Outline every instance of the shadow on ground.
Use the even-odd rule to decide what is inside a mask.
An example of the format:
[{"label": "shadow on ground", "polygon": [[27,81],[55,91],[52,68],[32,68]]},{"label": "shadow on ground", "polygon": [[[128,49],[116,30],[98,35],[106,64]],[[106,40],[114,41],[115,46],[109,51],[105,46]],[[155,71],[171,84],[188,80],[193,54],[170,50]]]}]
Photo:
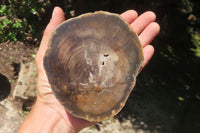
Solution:
[{"label": "shadow on ground", "polygon": [[11,86],[9,82],[8,78],[1,74],[0,75],[0,101],[1,101],[7,97],[8,97],[9,93],[10,95]]}]

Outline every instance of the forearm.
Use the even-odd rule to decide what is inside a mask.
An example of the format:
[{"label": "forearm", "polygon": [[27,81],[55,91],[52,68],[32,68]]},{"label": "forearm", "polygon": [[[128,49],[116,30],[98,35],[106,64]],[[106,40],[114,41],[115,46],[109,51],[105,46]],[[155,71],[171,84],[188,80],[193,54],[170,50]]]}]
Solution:
[{"label": "forearm", "polygon": [[60,132],[61,133],[71,133],[76,132],[71,128],[70,128],[57,112],[54,110],[53,110],[47,106],[46,107],[43,103],[37,102],[36,103],[32,109],[30,113],[25,120],[19,130],[18,133],[54,133]]}]

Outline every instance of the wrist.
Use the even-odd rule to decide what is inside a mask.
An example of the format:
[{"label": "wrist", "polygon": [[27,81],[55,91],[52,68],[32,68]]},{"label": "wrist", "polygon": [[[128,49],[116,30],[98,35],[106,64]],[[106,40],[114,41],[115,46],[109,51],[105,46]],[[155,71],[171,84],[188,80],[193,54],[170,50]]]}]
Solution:
[{"label": "wrist", "polygon": [[95,122],[89,122],[85,120],[78,118],[75,117],[68,113],[65,109],[55,97],[56,96],[50,94],[48,95],[42,96],[42,98],[39,94],[38,96],[36,104],[42,104],[42,107],[48,106],[48,108],[51,108],[56,115],[60,116],[60,118],[64,120],[65,124],[69,127],[70,131],[70,132],[74,133],[72,132],[77,132],[86,127],[91,126],[97,123]]},{"label": "wrist", "polygon": [[58,112],[50,107],[46,104],[43,103],[38,100],[37,100],[29,115],[28,115],[23,124],[21,127],[18,132],[20,133],[27,132],[37,132],[44,133],[42,132],[49,133],[65,132],[68,133],[76,133],[77,131],[70,126],[62,117]]}]

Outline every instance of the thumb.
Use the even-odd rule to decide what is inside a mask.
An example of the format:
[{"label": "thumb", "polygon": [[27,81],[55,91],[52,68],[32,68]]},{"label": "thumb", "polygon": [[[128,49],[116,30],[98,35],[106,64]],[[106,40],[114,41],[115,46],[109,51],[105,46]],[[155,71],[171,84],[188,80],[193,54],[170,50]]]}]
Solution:
[{"label": "thumb", "polygon": [[64,20],[65,22],[65,15],[63,11],[60,7],[55,7],[52,14],[52,17],[44,32],[44,36],[42,37],[47,38],[49,38],[51,34],[56,28],[56,27],[62,23]]},{"label": "thumb", "polygon": [[37,54],[36,59],[35,59],[38,66],[39,71],[41,69],[43,69],[43,59],[45,52],[47,49],[49,40],[51,36],[51,33],[55,30],[58,25],[60,25],[64,20],[65,22],[65,15],[63,11],[60,7],[55,7],[52,14],[52,17],[44,32],[44,33],[39,49]]}]

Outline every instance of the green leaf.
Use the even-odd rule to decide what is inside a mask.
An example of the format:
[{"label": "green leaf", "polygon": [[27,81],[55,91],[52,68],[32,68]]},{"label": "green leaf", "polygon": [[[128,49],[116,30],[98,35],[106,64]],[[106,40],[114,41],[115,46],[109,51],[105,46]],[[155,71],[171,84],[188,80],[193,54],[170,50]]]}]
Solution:
[{"label": "green leaf", "polygon": [[8,25],[12,23],[12,20],[7,19],[6,18],[3,22],[4,25]]},{"label": "green leaf", "polygon": [[32,54],[32,57],[35,58],[36,56],[36,54]]},{"label": "green leaf", "polygon": [[1,5],[0,8],[0,15],[5,15],[6,11],[6,5]]},{"label": "green leaf", "polygon": [[22,26],[20,22],[16,21],[13,25],[13,28],[22,28]]},{"label": "green leaf", "polygon": [[33,15],[37,14],[37,11],[35,9],[31,9],[32,14],[35,14]]},{"label": "green leaf", "polygon": [[179,101],[184,101],[184,98],[180,96],[178,98]]},{"label": "green leaf", "polygon": [[[22,1],[14,0],[9,0],[9,2],[5,5],[0,5],[0,17],[4,15],[6,19],[0,19],[0,38],[1,42],[4,42],[9,40],[14,41],[18,41],[16,40],[25,41],[27,36],[31,36],[33,38],[37,38],[35,39],[39,40],[41,36],[40,35],[42,32],[43,27],[41,25],[41,9],[44,9],[50,5],[48,0],[45,0],[42,2],[35,0],[20,0]],[[32,19],[32,17],[34,14],[34,19]]]}]

